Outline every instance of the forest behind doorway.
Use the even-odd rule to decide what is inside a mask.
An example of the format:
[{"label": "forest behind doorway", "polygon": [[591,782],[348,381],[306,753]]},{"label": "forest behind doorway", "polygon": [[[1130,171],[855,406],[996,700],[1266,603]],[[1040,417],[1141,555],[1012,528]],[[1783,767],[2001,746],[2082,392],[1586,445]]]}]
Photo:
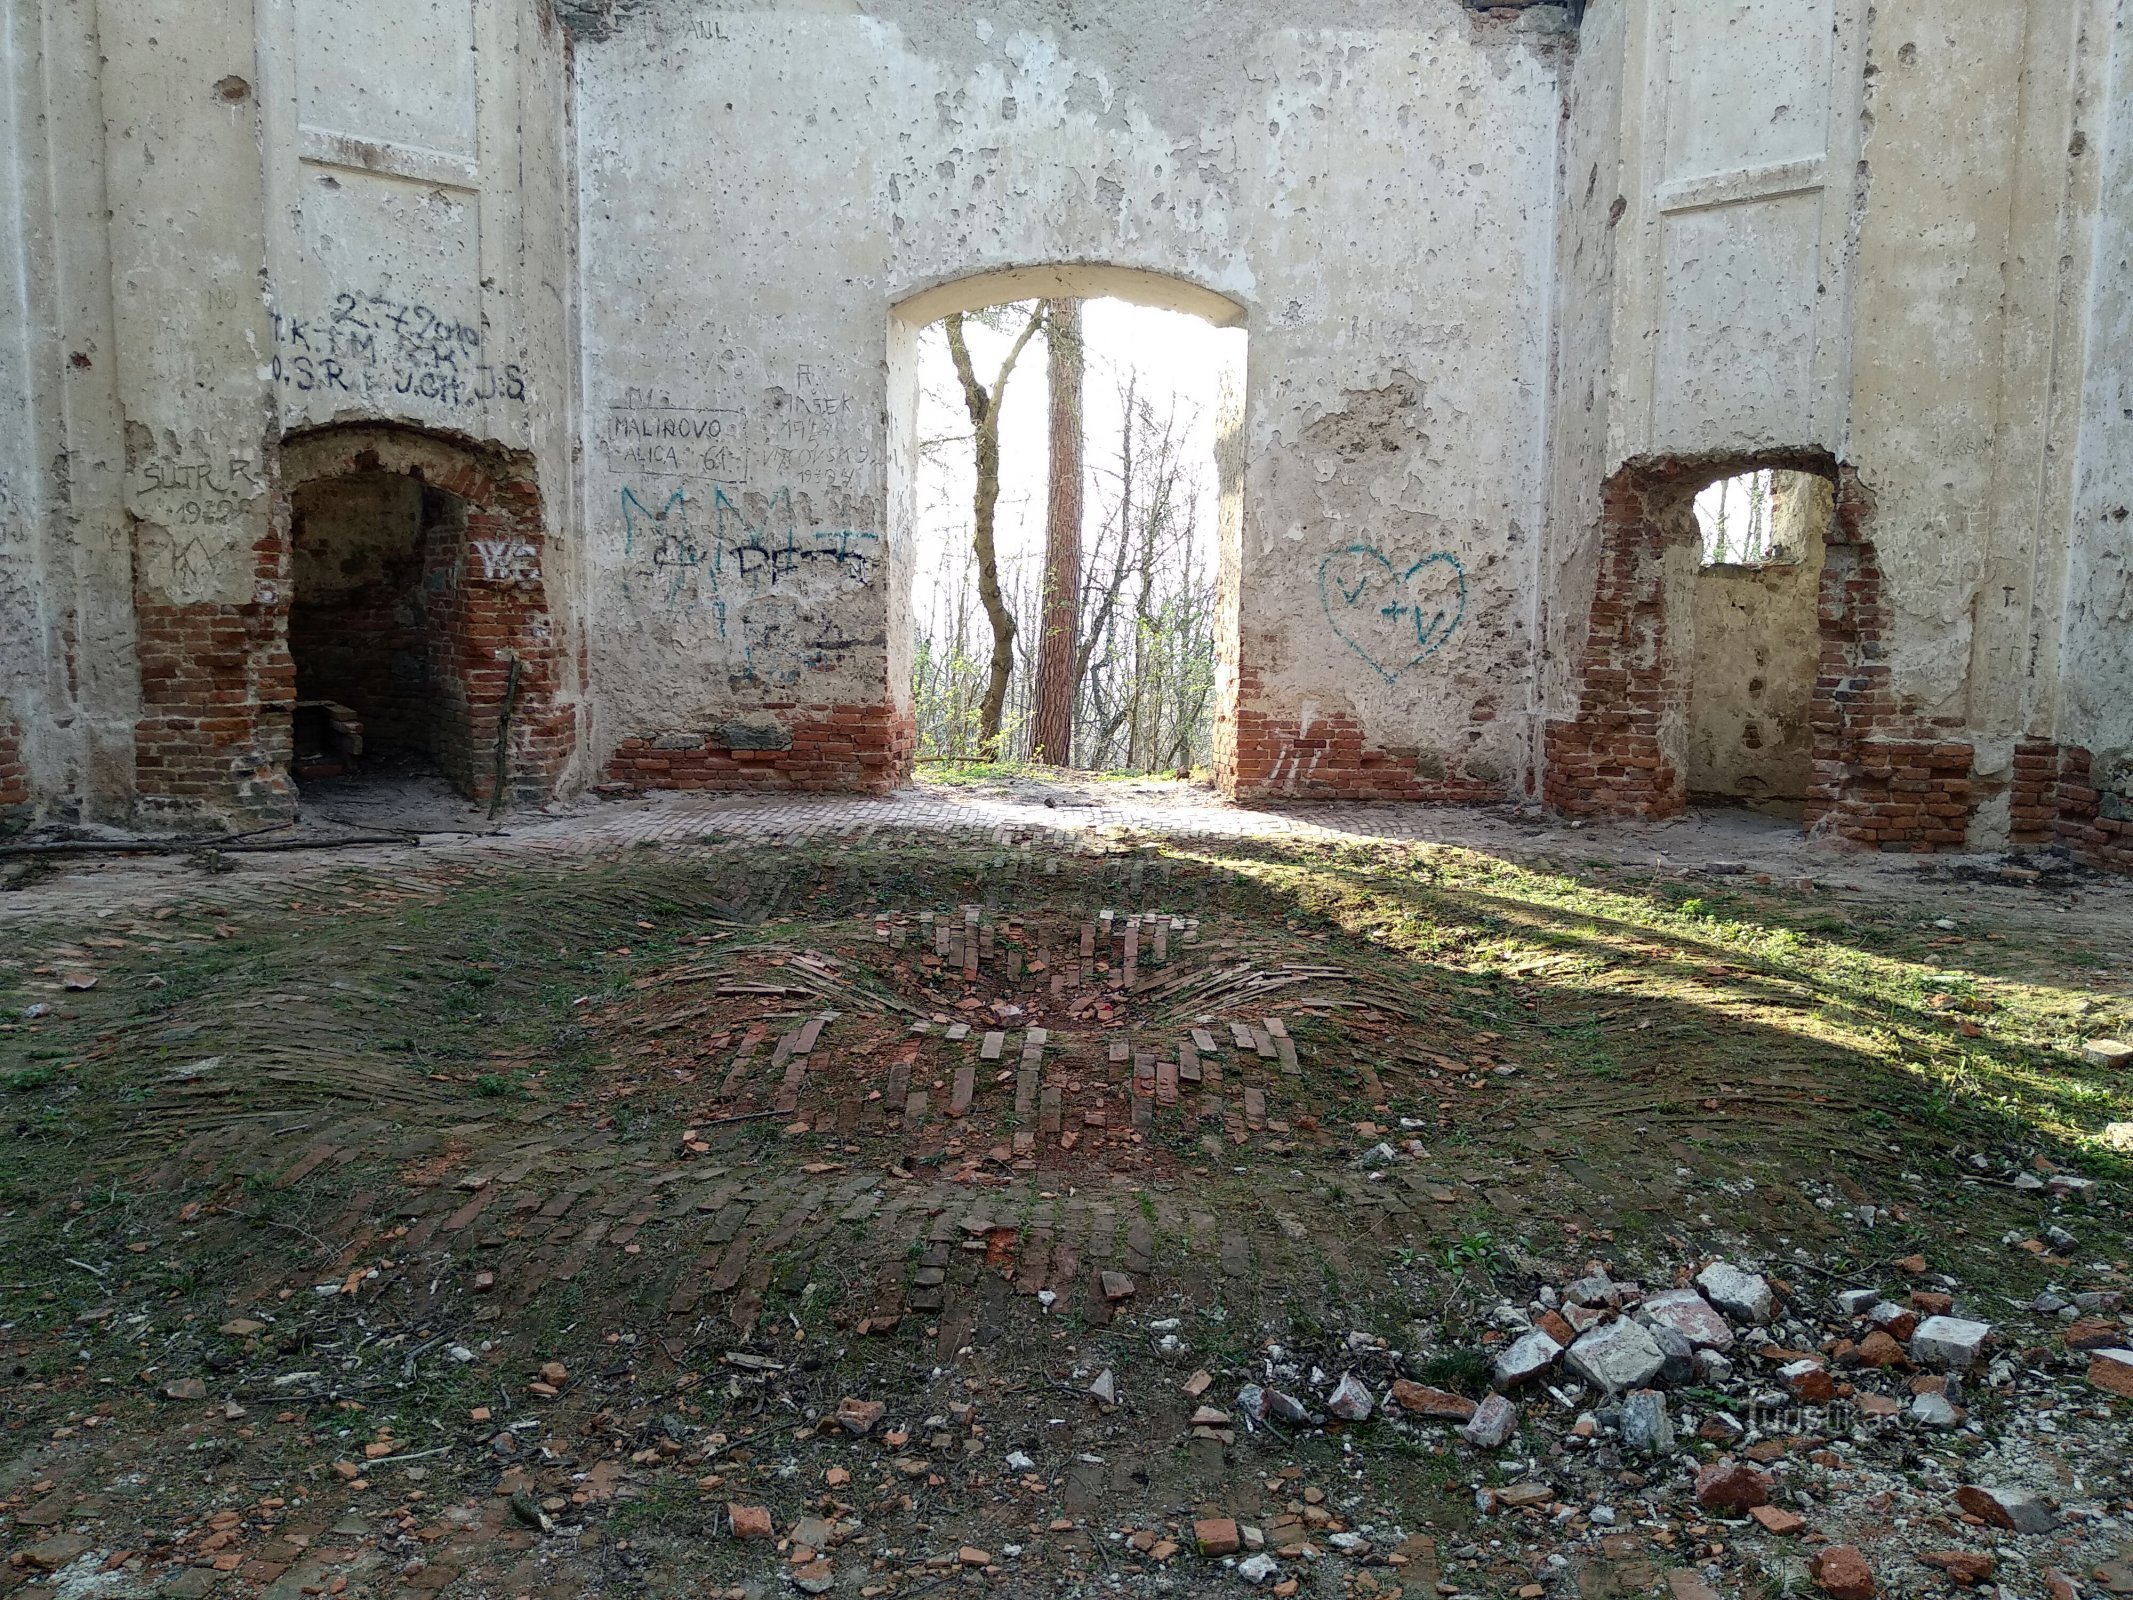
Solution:
[{"label": "forest behind doorway", "polygon": [[1223,519],[1217,459],[1241,408],[1242,336],[1187,315],[1108,299],[1022,301],[947,317],[921,333],[914,691],[921,761],[1027,762],[1105,771],[1185,771],[1208,763],[1214,712],[1216,584]]}]

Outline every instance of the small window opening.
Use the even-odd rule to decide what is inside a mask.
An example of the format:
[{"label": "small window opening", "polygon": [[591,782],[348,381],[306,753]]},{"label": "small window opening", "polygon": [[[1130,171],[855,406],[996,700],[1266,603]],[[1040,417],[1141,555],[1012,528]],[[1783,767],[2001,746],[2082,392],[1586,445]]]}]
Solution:
[{"label": "small window opening", "polygon": [[1694,510],[1701,538],[1701,563],[1704,567],[1794,565],[1804,560],[1809,540],[1808,520],[1814,485],[1822,480],[1811,474],[1764,469],[1727,477],[1710,484],[1695,497]]}]

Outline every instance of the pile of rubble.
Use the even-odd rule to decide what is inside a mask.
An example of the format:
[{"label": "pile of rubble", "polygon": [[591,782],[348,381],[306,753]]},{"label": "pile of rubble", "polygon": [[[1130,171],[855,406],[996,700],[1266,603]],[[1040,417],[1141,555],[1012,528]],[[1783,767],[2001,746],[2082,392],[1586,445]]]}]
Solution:
[{"label": "pile of rubble", "polygon": [[1917,1566],[1960,1587],[1984,1583],[2007,1564],[2030,1570],[2060,1600],[2089,1591],[2133,1594],[2133,1508],[2133,1484],[2113,1503],[2101,1491],[2126,1458],[2112,1397],[2133,1397],[2133,1325],[2120,1290],[2047,1295],[2014,1310],[2043,1325],[2017,1333],[1959,1311],[1955,1285],[1913,1257],[1896,1264],[1913,1285],[1896,1295],[1863,1286],[1811,1294],[1783,1280],[1720,1260],[1681,1270],[1666,1288],[1615,1279],[1597,1262],[1564,1287],[1542,1286],[1529,1305],[1497,1305],[1484,1350],[1490,1386],[1478,1399],[1393,1374],[1403,1363],[1378,1340],[1350,1335],[1351,1370],[1303,1372],[1277,1347],[1235,1400],[1245,1425],[1308,1426],[1368,1420],[1449,1425],[1469,1444],[1496,1455],[1512,1481],[1476,1485],[1476,1503],[1485,1516],[1515,1519],[1555,1553],[1534,1557],[1540,1580],[1577,1544],[1606,1544],[1631,1531],[1705,1568],[1676,1571],[1676,1596],[1692,1600],[1741,1571],[1792,1570],[1838,1600],[1868,1600],[1888,1581],[1876,1568]]}]

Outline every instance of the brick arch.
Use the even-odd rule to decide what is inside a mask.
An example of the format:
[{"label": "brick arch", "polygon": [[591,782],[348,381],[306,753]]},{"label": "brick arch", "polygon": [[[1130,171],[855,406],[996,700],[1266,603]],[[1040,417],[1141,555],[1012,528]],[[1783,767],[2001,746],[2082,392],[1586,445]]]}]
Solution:
[{"label": "brick arch", "polygon": [[[575,721],[563,694],[564,656],[548,600],[543,504],[531,455],[398,425],[338,424],[291,434],[282,443],[276,521],[293,566],[290,532],[295,496],[303,488],[366,474],[400,474],[452,497],[463,510],[463,526],[426,575],[434,615],[432,657],[454,706],[457,739],[465,745],[442,760],[448,775],[476,800],[494,797],[496,741],[515,659],[519,678],[510,711],[505,766],[510,797],[535,804],[553,795],[576,747]],[[284,622],[297,597],[286,580],[280,598]]]},{"label": "brick arch", "polygon": [[1917,722],[1894,696],[1884,649],[1883,580],[1871,534],[1872,499],[1855,470],[1821,449],[1785,449],[1739,455],[1641,458],[1627,463],[1603,485],[1597,574],[1585,641],[1574,676],[1575,713],[1547,723],[1544,794],[1552,808],[1574,815],[1671,816],[1685,809],[1688,663],[1671,610],[1665,567],[1670,550],[1697,537],[1692,508],[1697,492],[1723,478],[1765,469],[1814,473],[1835,485],[1835,503],[1818,590],[1818,673],[1811,703],[1813,776],[1803,821],[1862,844],[1907,850],[1961,847],[1972,805],[1972,748]]}]

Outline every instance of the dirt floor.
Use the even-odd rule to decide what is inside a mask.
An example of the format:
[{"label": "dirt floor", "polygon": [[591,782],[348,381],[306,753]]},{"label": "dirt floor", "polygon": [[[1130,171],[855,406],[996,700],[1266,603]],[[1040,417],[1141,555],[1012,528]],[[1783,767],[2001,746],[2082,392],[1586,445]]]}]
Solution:
[{"label": "dirt floor", "polygon": [[1238,813],[1180,785],[1120,788],[1023,776],[876,802],[593,805],[454,839],[326,851],[0,859],[0,1259],[2,1592],[23,1596],[1221,1594],[1384,1597],[1861,1594],[1853,1554],[1881,1593],[2133,1594],[2133,1354],[2128,1310],[2133,1064],[2090,1042],[2133,1037],[2133,887],[2055,860],[1842,856],[1759,819],[1575,830],[1512,812]]}]

